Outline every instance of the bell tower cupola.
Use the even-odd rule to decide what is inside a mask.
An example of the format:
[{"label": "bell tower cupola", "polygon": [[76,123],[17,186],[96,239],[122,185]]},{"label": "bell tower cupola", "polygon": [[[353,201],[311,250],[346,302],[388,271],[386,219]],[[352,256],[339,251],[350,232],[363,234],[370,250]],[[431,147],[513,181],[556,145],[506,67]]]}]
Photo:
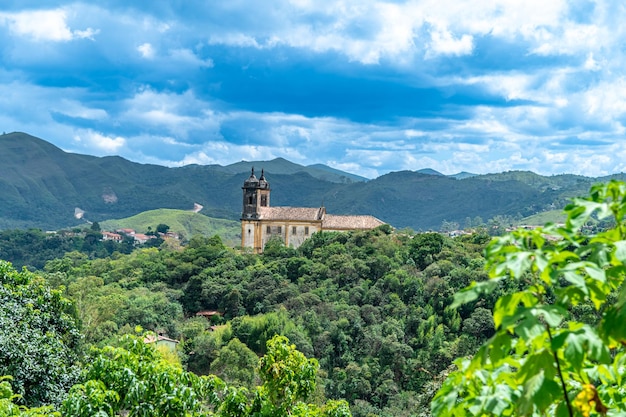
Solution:
[{"label": "bell tower cupola", "polygon": [[254,173],[254,167],[252,167],[251,174],[249,178],[245,180],[242,188],[243,192],[243,203],[242,220],[249,219],[259,219],[259,209],[262,207],[270,207],[270,186],[264,175],[264,170],[262,170],[260,178],[257,179]]}]

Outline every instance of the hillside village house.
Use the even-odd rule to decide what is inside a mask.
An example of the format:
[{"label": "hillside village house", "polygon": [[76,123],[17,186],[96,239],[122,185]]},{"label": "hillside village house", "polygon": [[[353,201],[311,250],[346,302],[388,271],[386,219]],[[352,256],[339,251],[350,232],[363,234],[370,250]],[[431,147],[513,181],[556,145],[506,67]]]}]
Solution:
[{"label": "hillside village house", "polygon": [[243,208],[241,220],[242,230],[242,248],[251,248],[257,253],[261,253],[266,243],[273,237],[279,237],[288,246],[297,248],[315,232],[327,231],[371,230],[386,223],[374,217],[367,215],[335,215],[327,214],[325,207],[314,208],[292,207],[270,207],[270,186],[262,170],[260,178],[256,178],[253,167],[251,175],[243,184]]}]

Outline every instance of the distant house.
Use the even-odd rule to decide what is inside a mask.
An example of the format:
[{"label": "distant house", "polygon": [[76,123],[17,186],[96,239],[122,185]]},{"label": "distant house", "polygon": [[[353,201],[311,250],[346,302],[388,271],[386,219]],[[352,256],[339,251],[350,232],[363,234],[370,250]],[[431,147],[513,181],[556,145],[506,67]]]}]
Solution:
[{"label": "distant house", "polygon": [[162,335],[152,334],[147,334],[144,339],[144,343],[149,344],[155,343],[156,347],[164,346],[171,351],[175,351],[176,347],[179,342],[178,340],[172,339]]},{"label": "distant house", "polygon": [[115,232],[126,235],[130,236],[134,236],[136,234],[135,230],[128,228],[123,228],[115,230]]},{"label": "distant house", "polygon": [[133,236],[136,244],[142,244],[147,242],[148,240],[156,238],[155,236],[151,235],[150,236],[148,235],[137,233],[131,236]]},{"label": "distant house", "polygon": [[203,310],[205,311],[200,311],[196,313],[196,316],[201,316],[207,318],[209,321],[212,317],[217,316],[222,316],[222,313],[218,312],[220,311],[210,310]]},{"label": "distant house", "polygon": [[168,232],[164,234],[160,234],[161,237],[166,238],[178,240],[180,240],[180,237],[178,233],[168,231]]},{"label": "distant house", "polygon": [[370,215],[331,215],[326,213],[325,207],[313,208],[291,207],[270,207],[270,186],[262,170],[260,178],[256,178],[253,167],[250,177],[243,184],[243,209],[241,218],[242,234],[242,247],[251,248],[257,253],[261,253],[265,245],[271,238],[278,237],[284,242],[286,246],[298,247],[315,232],[328,231],[371,230],[386,223]]},{"label": "distant house", "polygon": [[105,240],[109,240],[113,241],[120,242],[123,240],[123,236],[117,233],[109,232],[104,231],[103,233],[102,231],[102,239]]}]

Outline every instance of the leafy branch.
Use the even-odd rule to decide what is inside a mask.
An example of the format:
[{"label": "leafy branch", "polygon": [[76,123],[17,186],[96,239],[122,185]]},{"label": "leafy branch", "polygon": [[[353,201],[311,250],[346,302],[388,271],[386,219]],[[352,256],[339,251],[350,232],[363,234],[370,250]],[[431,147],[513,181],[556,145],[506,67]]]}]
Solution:
[{"label": "leafy branch", "polygon": [[[535,230],[518,230],[492,241],[486,249],[487,266],[490,277],[489,281],[475,282],[455,295],[454,307],[474,301],[482,296],[493,292],[509,279],[514,281],[517,289],[499,298],[493,312],[496,333],[479,350],[473,358],[457,360],[458,370],[450,375],[433,400],[432,411],[435,416],[457,416],[461,415],[588,416],[593,413],[601,415],[624,415],[626,408],[623,399],[624,386],[620,373],[623,368],[626,333],[623,324],[626,319],[626,291],[622,286],[626,272],[626,183],[614,181],[593,186],[588,197],[575,199],[565,209],[567,220],[565,225],[550,224]],[[600,319],[590,325],[577,317],[575,311],[580,305],[592,308]],[[608,220],[615,225],[607,230],[593,233],[590,223]]]}]

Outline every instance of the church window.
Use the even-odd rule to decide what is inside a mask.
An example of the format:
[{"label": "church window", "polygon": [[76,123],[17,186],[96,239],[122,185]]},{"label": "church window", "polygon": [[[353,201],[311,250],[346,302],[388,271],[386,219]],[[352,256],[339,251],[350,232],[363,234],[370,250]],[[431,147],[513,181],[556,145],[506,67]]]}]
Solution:
[{"label": "church window", "polygon": [[261,206],[267,206],[267,195],[261,195]]},{"label": "church window", "polygon": [[292,235],[295,235],[296,233],[296,226],[292,226]]},{"label": "church window", "polygon": [[309,233],[309,227],[307,226],[305,226],[305,232],[304,230],[305,235],[308,235]]},{"label": "church window", "polygon": [[253,204],[253,198],[254,197],[250,196],[248,198],[248,204],[251,204],[249,205]]},{"label": "church window", "polygon": [[271,234],[271,226],[268,225],[266,228],[266,232],[267,234]]},{"label": "church window", "polygon": [[282,233],[282,228],[283,227],[279,226],[277,228],[277,233],[280,234]]}]

